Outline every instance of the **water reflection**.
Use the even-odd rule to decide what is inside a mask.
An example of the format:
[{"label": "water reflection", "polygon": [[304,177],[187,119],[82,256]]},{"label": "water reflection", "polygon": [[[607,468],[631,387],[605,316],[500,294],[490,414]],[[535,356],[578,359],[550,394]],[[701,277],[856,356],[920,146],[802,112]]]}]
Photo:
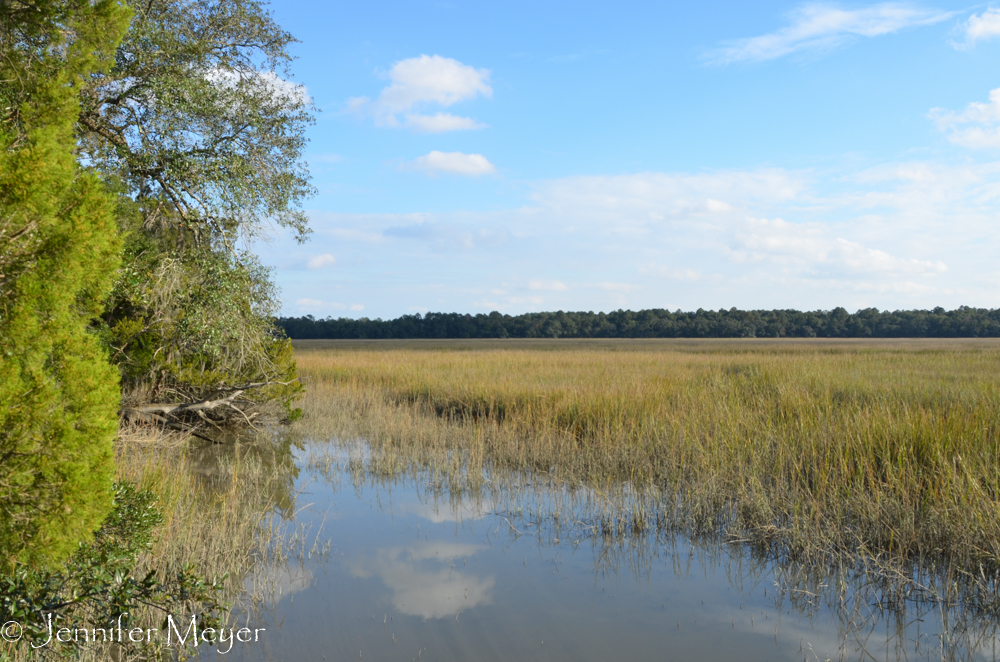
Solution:
[{"label": "water reflection", "polygon": [[374,558],[355,561],[349,566],[352,576],[366,579],[376,575],[392,592],[391,605],[401,613],[428,619],[455,616],[460,612],[478,606],[492,603],[491,591],[496,580],[491,576],[481,578],[456,569],[470,557],[483,550],[483,546],[459,543],[425,542],[406,548],[398,547],[377,549]]},{"label": "water reflection", "polygon": [[201,443],[192,445],[188,452],[190,466],[202,489],[209,493],[224,495],[231,492],[234,479],[244,483],[253,482],[252,497],[261,504],[264,511],[275,509],[280,513],[287,515],[291,513],[295,502],[296,484],[300,470],[294,454],[302,449],[301,443],[287,435],[277,435],[264,431],[227,435],[224,443]]},{"label": "water reflection", "polygon": [[[301,495],[293,524],[331,538],[330,554],[266,567],[255,577],[256,586],[271,585],[263,609],[239,617],[268,630],[265,644],[234,649],[225,659],[274,660],[299,659],[455,660],[872,660],[997,660],[996,618],[952,605],[915,600],[897,602],[891,610],[886,595],[849,569],[821,568],[776,560],[772,550],[708,538],[696,540],[668,531],[629,536],[601,536],[586,511],[589,494],[547,485],[492,484],[480,493],[452,492],[441,482],[414,472],[395,479],[358,470],[357,455],[341,450],[315,471],[304,471],[294,482]],[[304,451],[296,455],[299,466],[311,466]]]},{"label": "water reflection", "polygon": [[427,520],[433,523],[460,522],[482,518],[495,512],[495,506],[491,500],[478,500],[467,497],[443,503],[439,500],[427,501],[419,501],[415,503],[405,503],[396,506],[396,512],[403,515],[410,514]]},{"label": "water reflection", "polygon": [[284,598],[309,588],[313,582],[313,571],[298,564],[288,563],[278,563],[271,561],[264,564],[244,579],[243,588],[246,593],[252,596],[263,607],[272,609]]}]

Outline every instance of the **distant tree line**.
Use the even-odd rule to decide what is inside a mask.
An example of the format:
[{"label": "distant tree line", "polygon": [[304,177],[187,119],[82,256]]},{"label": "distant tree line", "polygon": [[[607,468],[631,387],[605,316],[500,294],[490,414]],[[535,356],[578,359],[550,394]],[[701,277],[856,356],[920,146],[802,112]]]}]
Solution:
[{"label": "distant tree line", "polygon": [[434,313],[406,315],[391,320],[335,318],[316,319],[312,316],[278,318],[278,324],[291,339],[415,339],[446,338],[807,338],[901,338],[1000,337],[1000,310],[963,307],[948,311],[940,307],[929,310],[881,311],[873,307],[852,313],[841,307],[828,311],[766,310],[699,310],[690,312],[655,309],[635,311],[621,310],[608,313],[580,312],[542,312],[510,316],[495,311],[488,314]]}]

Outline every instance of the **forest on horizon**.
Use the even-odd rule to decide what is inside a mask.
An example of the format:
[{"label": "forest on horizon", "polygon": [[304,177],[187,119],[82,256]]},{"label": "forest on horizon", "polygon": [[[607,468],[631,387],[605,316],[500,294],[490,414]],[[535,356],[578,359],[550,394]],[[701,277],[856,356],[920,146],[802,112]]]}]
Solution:
[{"label": "forest on horizon", "polygon": [[949,338],[1000,337],[1000,310],[963,307],[953,309],[880,311],[876,308],[868,308],[852,313],[841,307],[829,311],[767,310],[699,310],[692,312],[652,309],[636,311],[622,310],[611,312],[546,312],[505,315],[495,311],[488,314],[435,313],[404,315],[393,320],[336,318],[316,319],[312,316],[278,318],[277,323],[291,339],[419,339],[442,338],[861,338]]}]

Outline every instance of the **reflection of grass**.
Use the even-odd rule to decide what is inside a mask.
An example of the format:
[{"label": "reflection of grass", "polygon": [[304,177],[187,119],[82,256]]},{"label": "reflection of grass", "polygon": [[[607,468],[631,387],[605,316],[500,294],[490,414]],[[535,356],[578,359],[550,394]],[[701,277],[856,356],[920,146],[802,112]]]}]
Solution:
[{"label": "reflection of grass", "polygon": [[[407,473],[388,476],[384,459],[391,451],[374,452],[364,441],[337,440],[332,443],[310,443],[307,468],[331,483],[336,491],[352,485],[359,499],[374,504],[386,517],[413,514],[436,524],[446,520],[469,530],[486,531],[489,544],[503,549],[505,555],[521,558],[514,548],[516,539],[528,538],[528,549],[548,550],[543,557],[580,557],[592,552],[594,577],[629,576],[638,584],[653,585],[664,565],[678,577],[705,576],[728,582],[737,592],[729,607],[740,605],[733,629],[753,631],[752,609],[744,609],[744,601],[773,600],[774,615],[795,610],[818,627],[798,628],[794,619],[769,623],[780,628],[780,640],[797,641],[804,635],[804,659],[820,659],[951,660],[996,659],[988,654],[1000,641],[1000,615],[974,597],[975,585],[954,586],[947,572],[916,573],[900,578],[900,565],[887,565],[884,558],[839,555],[831,565],[775,553],[773,545],[744,543],[711,533],[694,537],[670,528],[610,531],[601,526],[601,516],[624,511],[636,505],[623,498],[611,503],[593,490],[569,487],[529,472],[493,472],[472,492],[461,472],[442,473],[442,456],[395,451]],[[361,567],[393,565],[389,559],[368,553]],[[416,504],[400,503],[399,493],[413,492],[417,498]],[[760,633],[769,634],[766,615],[757,614]],[[692,616],[698,620],[697,598],[690,602]],[[703,626],[720,622],[704,614]],[[821,658],[810,646],[809,640],[825,653]],[[728,616],[721,620],[723,629],[729,630]],[[474,528],[467,523],[484,516]],[[500,610],[511,608],[500,601]]]},{"label": "reflection of grass", "polygon": [[476,482],[483,472],[525,471],[582,487],[626,509],[610,508],[600,520],[606,530],[678,525],[695,532],[724,531],[756,542],[765,541],[798,558],[823,558],[864,549],[872,558],[956,562],[992,587],[1000,554],[1000,345],[990,342],[791,343],[630,341],[506,342],[297,343],[297,358],[307,389],[302,430],[313,437],[359,435],[372,442],[371,468],[390,476],[409,469],[415,457],[446,475]]},{"label": "reflection of grass", "polygon": [[161,572],[191,564],[207,577],[220,577],[227,573],[237,580],[251,570],[262,551],[272,546],[274,533],[267,525],[266,518],[275,508],[288,511],[292,504],[291,482],[295,469],[287,448],[277,448],[269,443],[257,445],[228,445],[207,453],[191,450],[189,438],[168,436],[145,429],[136,429],[123,432],[118,447],[118,480],[128,480],[156,493],[165,521],[157,533],[157,543],[151,554],[142,560],[141,568]]},{"label": "reflection of grass", "polygon": [[[272,588],[264,581],[252,582],[250,594],[245,594],[245,578],[275,564],[284,565],[293,547],[300,544],[294,536],[287,536],[279,520],[270,516],[275,512],[290,514],[294,501],[292,485],[296,470],[288,444],[261,438],[254,443],[235,443],[199,450],[190,448],[190,437],[164,433],[153,429],[124,427],[120,432],[117,453],[118,480],[132,483],[155,494],[164,522],[154,531],[155,547],[141,556],[132,574],[140,579],[152,570],[165,579],[187,566],[206,579],[220,579],[226,575],[224,599],[253,603],[264,601]],[[104,643],[99,640],[84,649],[82,659],[147,659],[150,651],[139,646]],[[162,628],[164,613],[152,608],[131,614],[123,621],[130,627]],[[69,627],[106,627],[106,619],[114,620],[117,614],[77,613]],[[7,652],[0,645],[0,660],[6,652],[12,661],[34,659],[30,648],[23,642],[10,645]],[[179,622],[200,611],[202,605],[182,602],[170,608]]]}]

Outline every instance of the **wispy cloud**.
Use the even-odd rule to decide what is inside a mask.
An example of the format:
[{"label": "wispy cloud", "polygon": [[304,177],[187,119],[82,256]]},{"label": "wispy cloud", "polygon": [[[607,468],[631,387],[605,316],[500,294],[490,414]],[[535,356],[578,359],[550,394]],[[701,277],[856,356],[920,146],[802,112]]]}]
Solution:
[{"label": "wispy cloud", "polygon": [[420,132],[433,133],[486,128],[485,125],[470,118],[457,116],[445,112],[427,113],[434,106],[447,108],[459,102],[473,99],[479,96],[491,98],[493,92],[490,82],[490,70],[477,69],[453,59],[435,55],[423,55],[396,62],[387,74],[392,84],[384,88],[375,101],[365,97],[356,97],[348,100],[347,109],[352,112],[372,115],[377,126],[410,128]]},{"label": "wispy cloud", "polygon": [[481,154],[467,154],[460,152],[443,152],[434,150],[429,153],[403,165],[403,169],[417,170],[433,175],[444,173],[475,177],[488,174],[494,174],[496,170],[495,166],[491,163]]},{"label": "wispy cloud", "polygon": [[991,91],[987,102],[972,102],[961,113],[939,108],[932,109],[930,115],[936,122],[941,130],[947,132],[947,137],[951,142],[973,149],[1000,149],[1000,87]]},{"label": "wispy cloud", "polygon": [[965,23],[964,35],[965,39],[964,43],[955,43],[955,47],[960,49],[971,48],[976,42],[1000,36],[1000,8],[990,7],[980,15],[973,14]]},{"label": "wispy cloud", "polygon": [[771,60],[800,52],[828,50],[858,37],[872,37],[889,34],[911,27],[929,25],[943,21],[954,13],[922,8],[900,3],[883,3],[860,9],[843,9],[835,5],[810,3],[790,11],[788,25],[768,34],[726,42],[706,54],[706,59],[712,64],[729,64],[739,62],[757,62]]},{"label": "wispy cloud", "polygon": [[538,291],[564,291],[568,289],[566,284],[557,280],[534,279],[528,282],[528,289]]},{"label": "wispy cloud", "polygon": [[301,309],[310,312],[320,310],[342,310],[347,308],[344,304],[337,302],[328,302],[311,298],[300,298],[295,301],[295,304]]},{"label": "wispy cloud", "polygon": [[[280,272],[290,314],[339,314],[330,301],[354,301],[365,302],[367,316],[395,316],[417,303],[434,310],[524,312],[530,310],[614,310],[618,308],[779,307],[913,307],[995,305],[998,277],[994,254],[1000,249],[1000,162],[958,164],[923,161],[883,163],[861,171],[853,160],[842,170],[764,170],[666,173],[658,172],[564,178],[535,182],[525,204],[490,211],[411,214],[315,214],[314,251],[295,259],[301,270]],[[338,256],[335,282],[330,271],[304,271],[307,259],[322,252]],[[989,111],[957,109],[954,115],[991,119]],[[274,253],[285,260],[288,251],[277,248]]]},{"label": "wispy cloud", "polygon": [[696,281],[704,277],[699,271],[689,268],[677,268],[669,265],[661,264],[655,261],[638,266],[638,271],[643,274],[672,280],[687,281]]},{"label": "wispy cloud", "polygon": [[790,201],[801,195],[807,184],[801,174],[779,169],[760,169],[748,171],[719,171],[714,173],[696,174],[649,172],[621,175],[567,177],[539,182],[532,197],[542,207],[574,210],[588,215],[601,212],[634,214],[637,218],[646,213],[651,221],[659,221],[682,214],[722,214],[734,211],[734,201],[772,203]]},{"label": "wispy cloud", "polygon": [[945,262],[902,258],[833,234],[827,225],[819,223],[792,223],[779,219],[761,219],[749,218],[734,234],[735,249],[729,256],[738,262],[749,261],[769,261],[781,265],[792,265],[809,273],[824,269],[835,269],[848,274],[886,273],[899,275],[944,273],[948,270]]},{"label": "wispy cloud", "polygon": [[335,264],[336,261],[333,255],[327,253],[310,258],[307,263],[307,268],[311,270],[317,270]]},{"label": "wispy cloud", "polygon": [[331,164],[343,162],[345,160],[343,156],[335,153],[323,153],[319,154],[311,154],[306,157],[310,164]]}]

